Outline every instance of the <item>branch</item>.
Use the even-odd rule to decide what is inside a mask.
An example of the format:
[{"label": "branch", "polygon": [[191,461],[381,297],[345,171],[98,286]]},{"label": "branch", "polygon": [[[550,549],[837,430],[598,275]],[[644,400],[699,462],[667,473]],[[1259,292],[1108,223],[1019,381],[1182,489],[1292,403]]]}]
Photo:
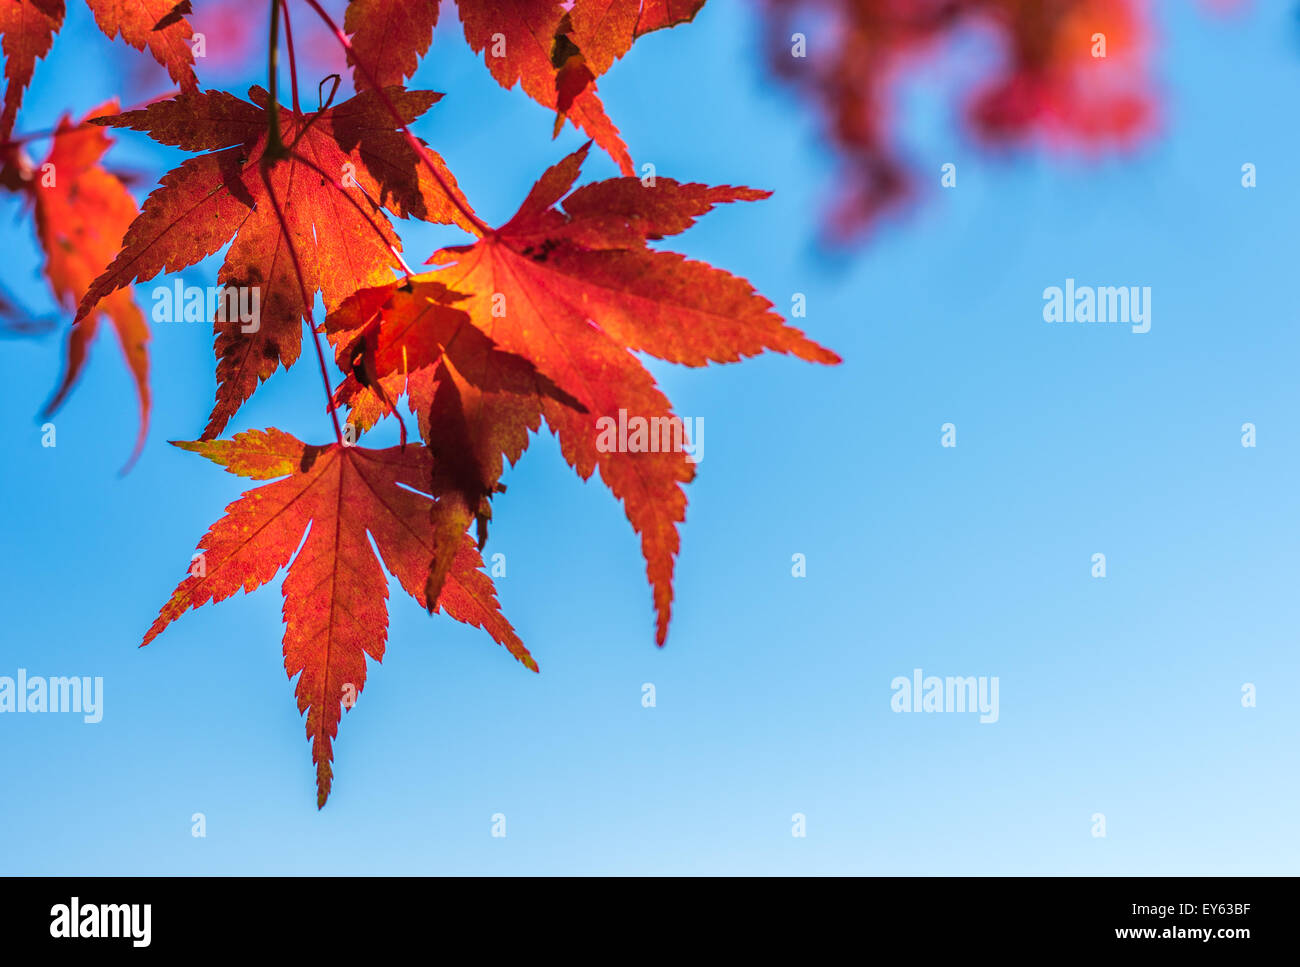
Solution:
[{"label": "branch", "polygon": [[278,89],[278,54],[280,11],[281,0],[271,0],[270,9],[270,35],[268,47],[269,131],[267,145],[264,152],[264,159],[272,162],[288,158],[288,150],[282,139],[279,120]]},{"label": "branch", "polygon": [[295,114],[300,114],[299,93],[296,65],[295,51],[292,34],[287,0],[280,0],[283,15],[286,38],[286,46],[288,53],[291,77],[293,110]]}]

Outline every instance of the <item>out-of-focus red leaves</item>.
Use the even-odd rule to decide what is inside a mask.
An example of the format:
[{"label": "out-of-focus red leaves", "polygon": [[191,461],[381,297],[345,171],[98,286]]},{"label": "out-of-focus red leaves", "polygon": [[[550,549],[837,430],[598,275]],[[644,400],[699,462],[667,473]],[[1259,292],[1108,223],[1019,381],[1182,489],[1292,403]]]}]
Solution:
[{"label": "out-of-focus red leaves", "polygon": [[1057,143],[1088,148],[1130,144],[1148,130],[1154,109],[1145,74],[1147,28],[1141,13],[1132,0],[1086,0],[1056,5],[1005,1],[994,4],[990,15],[1001,19],[1012,54],[1007,71],[978,93],[970,105],[969,118],[977,134],[990,142],[1024,139],[1038,133]]},{"label": "out-of-focus red leaves", "polygon": [[[194,11],[188,17],[196,34],[202,34],[204,39],[204,72],[215,72],[221,77],[244,79],[251,70],[264,77],[267,56],[268,6],[266,0],[197,0]],[[313,105],[318,81],[330,73],[346,73],[346,57],[334,34],[305,3],[290,2],[291,24],[297,69],[303,86],[303,98],[310,90]],[[287,70],[287,57],[282,54],[280,68]],[[394,44],[400,46],[404,39],[393,34]],[[338,5],[327,4],[333,11]]]},{"label": "out-of-focus red leaves", "polygon": [[[86,124],[89,119],[117,113],[117,101],[111,101],[93,110],[78,124],[65,115],[56,129],[49,152],[39,165],[32,162],[18,144],[5,149],[0,184],[27,197],[32,203],[38,239],[46,257],[44,271],[57,301],[70,311],[82,300],[96,276],[111,262],[119,250],[124,233],[137,214],[137,206],[118,175],[105,168],[100,160],[113,142],[107,131]],[[62,378],[43,414],[49,417],[61,406],[79,378],[101,319],[106,317],[113,325],[137,390],[140,412],[139,429],[128,467],[139,456],[147,431],[150,409],[148,377],[148,327],[128,285],[87,306],[87,312],[69,330]]]},{"label": "out-of-focus red leaves", "polygon": [[[1002,63],[994,76],[977,86],[963,108],[966,121],[977,140],[986,145],[1020,145],[1037,139],[1055,148],[1094,151],[1133,145],[1152,129],[1156,109],[1147,76],[1148,24],[1139,0],[765,0],[769,53],[774,70],[817,103],[846,170],[827,226],[832,239],[843,242],[858,236],[910,195],[912,181],[893,134],[892,89],[899,74],[924,69],[929,56],[960,32],[993,39],[1001,49]],[[796,33],[805,36],[806,56],[793,55]]]}]

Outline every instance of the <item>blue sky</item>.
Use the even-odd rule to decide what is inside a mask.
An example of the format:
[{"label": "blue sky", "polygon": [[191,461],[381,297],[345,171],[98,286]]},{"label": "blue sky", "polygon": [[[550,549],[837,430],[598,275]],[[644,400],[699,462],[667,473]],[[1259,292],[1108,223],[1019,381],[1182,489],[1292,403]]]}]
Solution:
[{"label": "blue sky", "polygon": [[[117,476],[135,434],[133,390],[107,333],[57,423],[57,448],[42,448],[35,413],[58,377],[58,341],[7,341],[10,417],[0,425],[6,519],[0,674],[103,676],[106,708],[98,725],[70,715],[0,715],[0,873],[1097,873],[1294,873],[1298,867],[1300,498],[1294,233],[1300,206],[1291,170],[1300,139],[1287,105],[1300,77],[1300,54],[1289,4],[1260,3],[1244,17],[1213,18],[1187,4],[1159,4],[1156,79],[1165,104],[1162,134],[1135,155],[1089,163],[1032,153],[992,158],[974,147],[955,122],[948,91],[913,82],[901,94],[907,150],[923,181],[919,204],[851,253],[828,258],[814,242],[837,169],[810,108],[768,78],[748,4],[711,0],[694,25],[645,38],[600,84],[636,160],[682,180],[768,187],[772,200],[714,211],[670,247],[744,275],[781,307],[807,294],[806,331],[845,357],[834,370],[776,356],[703,371],[649,363],[680,414],[705,419],[708,451],[689,496],[669,645],[658,651],[638,541],[607,490],[574,477],[547,433],[506,476],[487,551],[507,555],[502,605],[543,669],[532,676],[482,634],[425,612],[394,587],[387,654],[339,730],[332,799],[317,813],[309,748],[282,663],[279,584],[188,614],[145,650],[136,647],[206,528],[245,483],[163,441],[197,437],[213,400],[211,337],[206,325],[154,326],[154,431],[135,471]],[[542,170],[582,142],[572,129],[549,141],[550,117],[520,93],[502,91],[468,50],[448,14],[413,85],[449,92],[415,129],[442,153],[486,221],[507,219]],[[20,130],[93,106],[116,77],[85,7],[76,5],[24,108]],[[1065,282],[1152,287],[1152,330],[1044,323],[1042,290]],[[274,425],[317,443],[331,435],[313,365],[277,374],[239,414],[231,429]],[[891,712],[891,681],[918,668],[937,676],[997,676],[1000,717]],[[52,309],[18,206],[8,202],[3,284],[33,306]],[[154,179],[183,155],[129,135],[112,156]],[[417,259],[458,232],[403,225],[407,248]],[[593,152],[585,177],[614,175],[610,160]],[[940,165],[958,164],[958,189],[938,188]],[[210,285],[217,261],[181,274]],[[1258,188],[1240,187],[1244,162],[1258,166]],[[958,446],[940,447],[940,426],[955,423]],[[1256,424],[1258,446],[1240,446],[1244,422]],[[191,836],[192,814],[206,815],[207,837]],[[806,555],[807,577],[791,577],[794,553]],[[1096,552],[1108,559],[1105,579],[1090,576]],[[656,685],[656,708],[640,704],[645,682]],[[491,836],[493,814],[506,815],[507,836]],[[1256,686],[1257,707],[1242,707],[1243,684]],[[807,837],[792,837],[793,814],[805,815]]]}]

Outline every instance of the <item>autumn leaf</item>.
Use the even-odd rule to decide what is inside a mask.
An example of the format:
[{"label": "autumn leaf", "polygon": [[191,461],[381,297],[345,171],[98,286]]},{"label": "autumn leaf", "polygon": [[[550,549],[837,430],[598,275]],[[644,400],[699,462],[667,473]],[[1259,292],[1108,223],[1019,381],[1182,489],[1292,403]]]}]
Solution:
[{"label": "autumn leaf", "polygon": [[[313,750],[319,808],[330,795],[338,724],[366,683],[367,657],[380,662],[387,646],[388,572],[419,605],[483,629],[530,670],[537,665],[502,614],[480,555],[505,468],[518,460],[545,420],[566,458],[584,480],[599,471],[641,539],[661,646],[670,625],[675,561],[694,462],[684,426],[638,355],[699,367],[773,351],[831,365],[840,359],[786,324],[745,279],[648,244],[685,230],[716,205],[768,197],[754,189],[621,177],[574,188],[592,143],[599,143],[630,174],[631,158],[596,94],[596,83],[644,34],[693,19],[704,0],[463,0],[457,5],[467,40],[502,86],[523,91],[594,139],[543,174],[510,220],[493,230],[475,215],[442,161],[405,129],[442,96],[403,88],[429,49],[440,6],[435,0],[351,0],[344,23],[357,96],[307,112],[271,104],[267,91],[254,87],[246,99],[194,85],[187,2],[88,0],[103,30],[155,55],[182,85],[181,94],[75,129],[63,122],[50,155],[60,187],[36,203],[51,282],[61,300],[79,299],[60,402],[84,362],[86,345],[105,314],[119,329],[148,414],[144,320],[131,301],[130,285],[190,267],[228,246],[216,281],[253,315],[237,318],[216,312],[217,399],[200,442],[175,444],[263,484],[241,494],[203,537],[191,567],[144,637],[146,645],[187,610],[284,578],[284,659]],[[327,309],[323,328],[345,379],[333,389],[323,357],[320,370],[338,437],[332,446],[310,446],[275,428],[214,440],[263,380],[295,362],[318,294]],[[138,213],[122,185],[98,164],[109,139],[102,126],[135,130],[194,154],[163,176]],[[7,115],[63,17],[50,0],[24,0],[22,17],[6,7]],[[477,241],[435,252],[432,270],[417,276],[406,267],[390,216],[458,225]],[[382,450],[357,447],[338,430],[337,406],[364,432],[406,400],[421,440]],[[6,144],[0,184],[25,191],[35,172],[19,141]],[[646,447],[610,437],[630,416],[663,435]],[[297,76],[286,16],[285,33],[297,106]],[[188,306],[171,306],[172,319],[189,318]]]},{"label": "autumn leaf", "polygon": [[507,90],[518,84],[534,100],[557,113],[555,134],[565,117],[600,145],[627,175],[634,171],[626,146],[596,93],[595,82],[641,34],[689,20],[704,3],[642,0],[576,0],[569,10],[557,0],[459,0],[458,9],[467,41],[476,53],[482,52],[492,76]]},{"label": "autumn leaf", "polygon": [[[834,183],[827,226],[829,240],[842,244],[864,234],[886,213],[900,208],[917,189],[895,134],[899,113],[892,102],[900,78],[928,70],[935,50],[948,38],[970,34],[984,37],[1001,55],[989,61],[991,77],[974,80],[964,106],[968,125],[981,141],[995,146],[1020,145],[1040,135],[1050,146],[1088,149],[1130,145],[1150,130],[1154,111],[1146,52],[1144,5],[1134,0],[1056,0],[1047,4],[1014,0],[966,0],[960,3],[899,3],[894,0],[765,0],[764,8],[770,65],[777,74],[802,91],[822,115],[828,141],[842,159],[844,170]],[[1108,48],[1104,59],[1092,56],[1093,34],[1105,36]],[[814,18],[838,25],[813,36],[807,26]]]},{"label": "autumn leaf", "polygon": [[[73,124],[66,115],[58,124],[48,156],[24,187],[33,200],[37,233],[46,256],[45,271],[56,299],[71,311],[117,251],[124,232],[137,214],[136,204],[120,179],[99,163],[112,141],[106,132],[83,123]],[[78,379],[102,317],[110,319],[135,383],[140,405],[140,424],[133,452],[127,464],[128,469],[143,448],[149,422],[150,396],[148,381],[148,327],[129,286],[103,297],[69,332],[63,377],[43,414],[47,417],[57,411]],[[87,119],[117,112],[116,100],[90,111]]]},{"label": "autumn leaf", "polygon": [[608,71],[615,61],[627,53],[636,39],[648,33],[691,21],[704,5],[704,0],[575,0],[569,11],[571,40],[581,52],[591,73],[597,77]]},{"label": "autumn leaf", "polygon": [[326,318],[324,327],[336,351],[336,360],[347,377],[335,392],[336,402],[350,408],[348,424],[366,431],[406,393],[434,459],[433,492],[439,494],[440,528],[426,594],[435,600],[460,539],[471,522],[476,522],[479,549],[486,542],[491,496],[505,488],[498,483],[507,459],[513,465],[527,446],[529,432],[539,429],[544,398],[582,411],[582,405],[540,373],[524,358],[500,350],[454,303],[463,298],[439,283],[412,279],[359,291]]},{"label": "autumn leaf", "polygon": [[[221,286],[257,293],[258,318],[249,323],[236,318],[215,320],[218,386],[215,405],[202,439],[213,439],[258,386],[281,366],[290,367],[300,355],[302,321],[309,319],[317,290],[329,311],[357,289],[391,279],[401,244],[380,206],[396,215],[473,228],[454,178],[432,150],[429,165],[420,165],[416,151],[401,135],[377,92],[365,92],[339,105],[307,116],[279,108],[281,131],[293,157],[272,167],[264,182],[262,164],[268,137],[267,93],[256,86],[250,92],[251,103],[224,92],[194,92],[97,122],[147,132],[159,143],[210,153],[188,159],[164,177],[126,233],[120,253],[94,283],[78,311],[83,316],[97,300],[126,285],[195,264],[234,238],[216,279]],[[389,88],[385,93],[407,123],[424,113],[442,95]]]},{"label": "autumn leaf", "polygon": [[[639,0],[639,10],[634,31],[634,38],[658,30],[690,22],[704,5],[705,0]],[[608,0],[612,4],[619,0]]]},{"label": "autumn leaf", "polygon": [[[98,26],[111,40],[118,36],[137,50],[147,49],[184,91],[197,90],[193,52],[188,42],[194,33],[182,14],[190,12],[187,0],[87,0]],[[0,142],[9,139],[24,92],[33,77],[36,61],[46,56],[64,19],[65,7],[63,0],[5,0],[0,5],[0,47],[4,53],[7,84],[0,122]]]},{"label": "autumn leaf", "polygon": [[[519,84],[531,98],[556,113],[555,134],[567,118],[608,152],[626,175],[634,171],[627,147],[596,94],[595,81],[644,34],[692,20],[705,0],[579,0],[565,5],[558,0],[458,0],[457,6],[467,42],[476,53],[482,53],[492,76],[507,90]],[[421,57],[429,50],[440,9],[439,0],[350,0],[343,24],[352,41],[349,63],[354,64],[354,82],[358,91],[378,85],[401,84],[415,73]]]},{"label": "autumn leaf", "polygon": [[[326,318],[325,326],[338,348],[371,316],[381,318],[377,352],[368,357],[372,372],[359,381],[344,352],[339,362],[356,380],[340,388],[342,398],[369,422],[388,407],[365,383],[384,380],[384,400],[400,396],[405,380],[413,409],[438,416],[456,412],[456,406],[434,406],[434,393],[447,383],[419,368],[450,359],[426,348],[447,345],[436,336],[434,318],[463,311],[497,351],[523,360],[579,406],[540,393],[484,392],[471,376],[454,385],[459,395],[469,389],[482,489],[489,491],[500,472],[501,454],[514,461],[541,414],[557,435],[566,459],[585,480],[596,470],[623,504],[642,545],[658,615],[656,642],[665,642],[671,611],[673,569],[686,502],[682,485],[693,479],[695,467],[683,449],[640,452],[604,451],[597,444],[602,421],[632,415],[668,428],[678,419],[635,352],[693,366],[735,361],[770,349],[830,365],[840,358],[786,325],[749,283],[704,263],[649,248],[646,241],[682,232],[716,204],[768,197],[753,189],[684,184],[662,177],[650,188],[634,177],[599,181],[571,192],[589,145],[546,171],[511,220],[472,245],[442,250],[432,258],[446,267],[372,295],[361,311]],[[440,445],[430,429],[430,447]]]},{"label": "autumn leaf", "polygon": [[192,11],[189,0],[86,0],[101,31],[111,40],[120,35],[122,40],[140,52],[147,49],[156,61],[166,69],[170,77],[185,91],[197,90],[197,81],[194,72],[194,54],[189,42],[194,32],[183,15]]},{"label": "autumn leaf", "polygon": [[[1057,144],[1130,144],[1149,128],[1154,113],[1146,76],[1147,29],[1141,7],[1130,0],[1076,0],[1057,9],[1022,15],[1009,21],[1010,44],[1017,54],[1011,68],[975,93],[968,110],[974,131],[985,141],[1000,143],[1021,141],[1039,132]],[[1100,60],[1092,54],[1097,35],[1105,38],[1105,58]]]},{"label": "autumn leaf", "polygon": [[[439,0],[350,0],[345,14],[344,29],[350,36],[353,49],[347,60],[354,66],[354,81],[357,92],[373,87],[365,72],[380,86],[401,85],[415,73],[420,59],[429,49],[439,13]],[[366,70],[355,69],[356,61],[361,61]]]},{"label": "autumn leaf", "polygon": [[7,140],[11,135],[25,88],[30,84],[37,60],[42,59],[50,50],[55,35],[62,26],[65,13],[63,0],[5,0],[0,6],[0,46],[5,56],[5,77],[7,81],[3,109],[0,115],[0,141]]},{"label": "autumn leaf", "polygon": [[[200,541],[198,557],[142,640],[145,646],[187,610],[226,599],[241,589],[249,594],[289,566],[283,585],[285,670],[291,679],[297,676],[296,694],[317,769],[318,807],[323,806],[331,790],[333,747],[343,709],[362,691],[366,678],[366,656],[381,662],[386,647],[388,585],[380,563],[421,606],[432,547],[431,499],[425,495],[434,465],[428,450],[419,446],[375,450],[337,445],[312,447],[277,429],[239,433],[232,440],[175,444],[209,458],[235,474],[259,480],[284,478],[243,493]],[[536,663],[500,612],[492,585],[471,540],[464,535],[435,606],[457,620],[483,629],[525,666],[537,672]]]}]

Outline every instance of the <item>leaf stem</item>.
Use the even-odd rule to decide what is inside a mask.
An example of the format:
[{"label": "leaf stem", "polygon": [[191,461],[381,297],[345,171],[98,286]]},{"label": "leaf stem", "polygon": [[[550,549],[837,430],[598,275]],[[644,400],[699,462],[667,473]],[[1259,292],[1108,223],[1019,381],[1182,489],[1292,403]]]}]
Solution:
[{"label": "leaf stem", "polygon": [[270,34],[268,48],[268,82],[269,100],[268,111],[269,121],[268,142],[263,155],[263,164],[267,165],[288,156],[288,151],[283,141],[279,122],[278,87],[278,58],[280,11],[281,0],[270,0]]},{"label": "leaf stem", "polygon": [[282,9],[291,77],[293,110],[295,114],[301,114],[299,99],[299,90],[294,46],[287,0],[280,0],[280,5]]}]

